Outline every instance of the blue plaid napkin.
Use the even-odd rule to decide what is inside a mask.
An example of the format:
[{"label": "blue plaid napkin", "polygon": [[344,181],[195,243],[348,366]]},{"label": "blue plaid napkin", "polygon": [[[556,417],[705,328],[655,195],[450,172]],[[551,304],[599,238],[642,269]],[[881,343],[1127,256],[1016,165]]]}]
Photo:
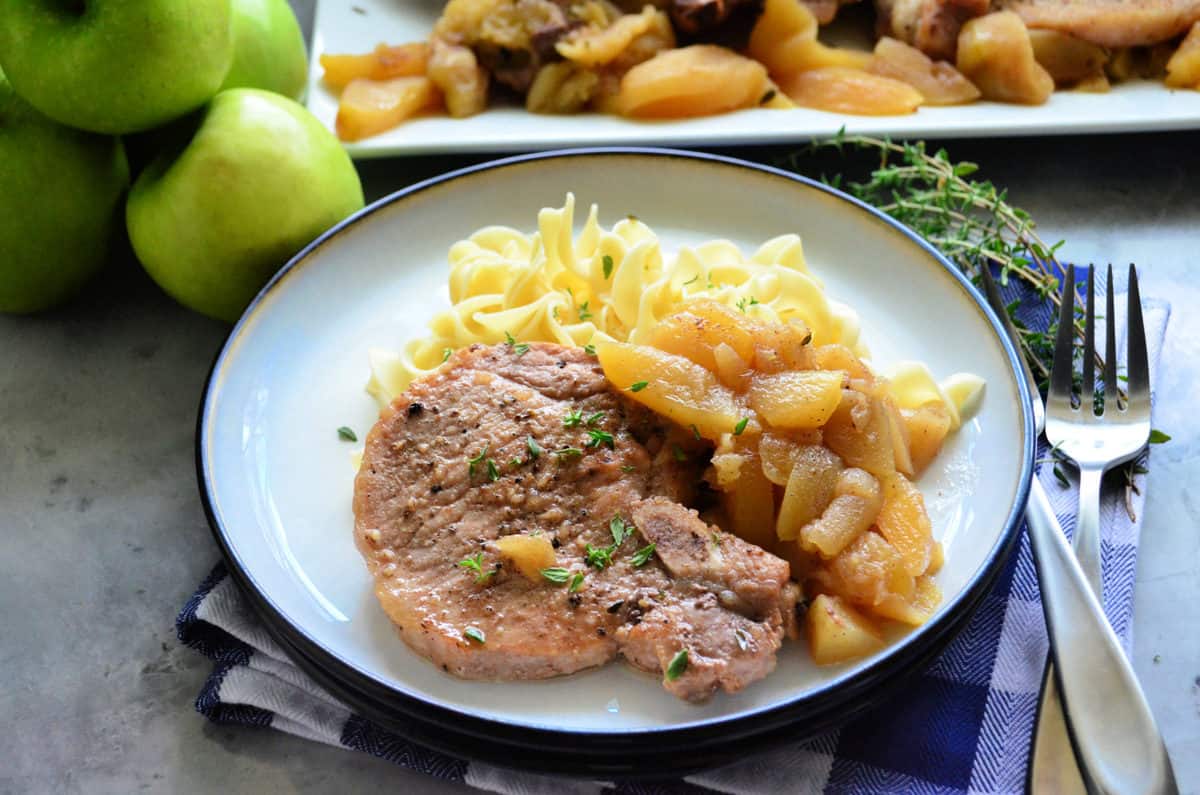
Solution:
[{"label": "blue plaid napkin", "polygon": [[[997,584],[962,633],[897,698],[831,733],[676,782],[638,783],[576,782],[570,792],[662,793],[719,792],[752,795],[781,792],[868,793],[1015,793],[1022,792],[1043,667],[1048,648],[1039,591],[1028,536],[1024,533]],[[356,715],[301,673],[268,635],[221,563],[184,607],[177,620],[179,640],[213,660],[214,668],[195,704],[199,712],[219,723],[269,727],[321,742],[372,754],[429,775],[500,793],[562,795],[564,781],[453,758],[410,743]],[[1110,482],[1102,507],[1102,558],[1106,614],[1128,650],[1131,642],[1132,601],[1140,520],[1145,495],[1144,478],[1138,478],[1138,489],[1127,496],[1120,484]],[[1067,533],[1073,532],[1078,491],[1073,479],[1064,484],[1046,463],[1038,474]],[[1162,302],[1146,301],[1145,316],[1153,385],[1170,306]],[[1026,299],[1016,313],[1031,328],[1045,329],[1051,320],[1048,308],[1014,284],[1006,287],[1009,299]]]}]

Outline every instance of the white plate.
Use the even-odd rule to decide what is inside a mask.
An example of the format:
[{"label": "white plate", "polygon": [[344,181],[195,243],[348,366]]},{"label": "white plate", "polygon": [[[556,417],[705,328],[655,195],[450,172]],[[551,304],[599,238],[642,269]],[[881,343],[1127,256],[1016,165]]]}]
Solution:
[{"label": "white plate", "polygon": [[[312,643],[375,682],[446,710],[521,726],[597,732],[644,731],[740,717],[805,698],[862,674],[947,624],[972,590],[1000,565],[1001,552],[1015,535],[1032,463],[1031,421],[1023,404],[1012,351],[963,279],[909,232],[842,195],[780,173],[710,156],[613,150],[519,158],[422,185],[377,203],[309,248],[266,288],[235,329],[216,363],[202,408],[198,444],[201,478],[216,533],[233,565],[281,619]],[[339,440],[336,428],[348,425],[363,439],[378,413],[365,391],[368,348],[398,346],[418,334],[434,312],[447,305],[447,251],[451,244],[488,223],[533,230],[538,209],[559,205],[570,190],[583,207],[596,201],[606,225],[633,213],[657,231],[667,248],[723,237],[750,251],[769,238],[794,231],[802,236],[809,265],[826,283],[830,294],[857,308],[876,363],[922,358],[938,375],[971,370],[988,380],[982,408],[952,439],[920,484],[947,561],[937,579],[946,599],[932,622],[872,658],[845,666],[816,667],[801,644],[787,644],[776,672],[737,695],[719,695],[703,706],[683,703],[663,690],[656,679],[618,663],[590,672],[543,682],[491,683],[458,681],[407,649],[375,600],[367,570],[353,543],[351,444]]]},{"label": "white plate", "polygon": [[[806,109],[745,111],[715,117],[664,122],[640,122],[596,114],[569,116],[534,115],[515,108],[495,108],[471,119],[427,118],[408,122],[392,130],[346,147],[354,158],[415,154],[517,151],[610,144],[702,146],[806,142],[813,138],[835,135],[843,126],[849,134],[884,135],[901,139],[1163,131],[1200,128],[1200,91],[1168,89],[1158,81],[1121,84],[1106,94],[1055,92],[1046,104],[1034,107],[987,102],[954,107],[926,107],[909,116],[879,117],[848,116]],[[317,3],[307,104],[310,110],[332,130],[338,99],[321,81],[320,53],[365,53],[381,42],[393,44],[427,39],[444,3],[437,0],[329,0]]]}]

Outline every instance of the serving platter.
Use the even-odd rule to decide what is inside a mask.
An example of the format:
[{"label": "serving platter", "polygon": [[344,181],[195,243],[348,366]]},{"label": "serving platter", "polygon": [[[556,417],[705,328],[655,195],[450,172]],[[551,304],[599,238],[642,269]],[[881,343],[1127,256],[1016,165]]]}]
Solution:
[{"label": "serving platter", "polygon": [[[253,302],[218,356],[204,393],[197,434],[198,477],[213,531],[233,571],[276,635],[314,677],[365,714],[432,745],[513,765],[522,749],[539,749],[525,766],[607,774],[632,773],[652,758],[659,773],[716,762],[787,724],[793,738],[845,719],[880,697],[887,687],[943,647],[981,599],[1016,536],[1032,470],[1034,437],[1015,353],[971,286],[927,244],[882,214],[838,192],[787,173],[726,158],[672,151],[613,148],[532,155],[477,166],[427,181],[385,198],[326,234],[289,263]],[[408,650],[382,611],[352,537],[353,449],[335,431],[345,424],[364,437],[378,411],[365,389],[369,348],[398,348],[448,302],[446,252],[456,240],[489,223],[532,229],[539,208],[559,205],[570,190],[581,204],[598,203],[604,224],[633,213],[657,231],[666,249],[726,237],[747,251],[781,233],[801,234],[809,265],[833,295],[857,308],[876,364],[919,358],[940,374],[970,370],[988,381],[980,411],[953,439],[920,484],[947,560],[937,579],[946,597],[931,621],[870,658],[842,666],[815,667],[801,644],[787,644],[774,674],[735,695],[719,695],[704,705],[682,703],[662,690],[656,679],[618,663],[590,672],[542,682],[488,683],[457,680]]]},{"label": "serving platter", "polygon": [[[657,122],[642,122],[597,114],[566,116],[535,115],[514,107],[498,107],[466,120],[437,117],[417,119],[374,137],[346,145],[354,158],[442,153],[505,152],[612,144],[683,146],[688,147],[796,143],[831,136],[844,128],[847,133],[889,136],[897,139],[1082,134],[1200,129],[1200,91],[1169,89],[1157,81],[1136,81],[1118,85],[1105,94],[1058,91],[1044,105],[1033,107],[990,102],[951,107],[925,107],[908,116],[876,117],[850,116],[806,109],[780,110],[755,109],[715,117]],[[341,2],[318,2],[310,50],[312,55],[307,98],[308,109],[332,130],[337,111],[337,96],[321,82],[320,54],[367,52],[383,41],[390,44],[426,40],[444,4],[439,0],[360,0]]]}]

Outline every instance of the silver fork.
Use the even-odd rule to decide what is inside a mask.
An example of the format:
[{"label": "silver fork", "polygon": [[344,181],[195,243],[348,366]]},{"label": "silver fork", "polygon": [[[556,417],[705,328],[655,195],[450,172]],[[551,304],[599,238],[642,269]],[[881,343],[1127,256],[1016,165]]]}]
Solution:
[{"label": "silver fork", "polygon": [[[1049,676],[1039,717],[1038,742],[1046,752],[1037,771],[1037,754],[1031,764],[1029,789],[1062,794],[1073,789],[1104,793],[1177,793],[1177,789],[1166,749],[1134,673],[1104,615],[1099,596],[1071,550],[1040,483],[1034,477],[1026,513],[1054,663],[1053,678]],[[1068,270],[1052,377],[1051,394],[1069,399],[1073,368],[1074,274]],[[1135,276],[1131,277],[1128,339],[1132,345],[1140,340],[1140,357],[1132,352],[1128,357],[1130,402],[1144,397],[1147,418],[1149,395],[1144,332]],[[1094,395],[1094,299],[1088,299],[1084,383],[1084,396]],[[983,281],[988,300],[1018,350],[1021,344],[989,272],[983,268]],[[1107,319],[1108,333],[1105,380],[1113,385],[1107,394],[1116,395],[1114,318],[1110,277]],[[1028,363],[1021,357],[1038,435],[1046,426],[1046,413]],[[1098,501],[1089,513],[1097,541],[1095,583],[1099,584]],[[1127,460],[1145,447],[1149,433],[1148,423],[1140,443],[1121,460]],[[1055,399],[1056,422],[1070,418]],[[1090,428],[1089,443],[1095,445],[1101,434]],[[1126,428],[1117,429],[1122,439],[1133,438]],[[1093,417],[1083,421],[1098,427],[1103,420]],[[1058,742],[1042,743],[1042,733]],[[1098,500],[1098,476],[1093,496]],[[1140,406],[1127,416],[1136,417]]]},{"label": "silver fork", "polygon": [[1046,405],[1046,440],[1079,467],[1079,509],[1074,540],[1076,555],[1099,601],[1103,604],[1099,507],[1102,477],[1108,469],[1132,459],[1146,448],[1151,430],[1149,377],[1145,333],[1135,269],[1130,265],[1127,316],[1127,404],[1120,408],[1116,361],[1116,340],[1112,268],[1107,271],[1106,338],[1103,379],[1105,399],[1101,415],[1093,412],[1096,378],[1094,287],[1094,269],[1089,267],[1087,283],[1083,375],[1079,406],[1073,404],[1074,342],[1074,269],[1067,270],[1061,307],[1054,359]]}]

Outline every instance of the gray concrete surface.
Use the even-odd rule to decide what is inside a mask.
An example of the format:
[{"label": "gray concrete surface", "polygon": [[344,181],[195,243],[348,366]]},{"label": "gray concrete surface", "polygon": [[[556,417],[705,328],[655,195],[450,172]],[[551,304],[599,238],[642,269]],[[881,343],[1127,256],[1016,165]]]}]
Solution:
[{"label": "gray concrete surface", "polygon": [[[125,252],[117,252],[109,269],[73,304],[38,318],[0,317],[0,726],[0,792],[357,792],[379,787],[407,793],[466,791],[405,772],[388,763],[263,730],[214,727],[193,712],[192,703],[210,665],[174,641],[172,621],[178,608],[218,557],[197,498],[192,455],[193,430],[201,383],[227,328],[177,307],[151,284]],[[1176,306],[1167,339],[1156,421],[1175,441],[1155,450],[1137,583],[1135,663],[1163,729],[1185,793],[1200,793],[1200,502],[1193,490],[1200,474],[1200,434],[1195,419],[1200,393],[1200,195],[1188,176],[1200,173],[1195,134],[949,143],[953,156],[981,161],[987,176],[1010,188],[1012,199],[1033,212],[1048,239],[1067,239],[1066,256],[1080,262],[1140,263],[1145,295],[1169,298]],[[372,163],[361,170],[373,198],[464,161],[431,159]]]}]

